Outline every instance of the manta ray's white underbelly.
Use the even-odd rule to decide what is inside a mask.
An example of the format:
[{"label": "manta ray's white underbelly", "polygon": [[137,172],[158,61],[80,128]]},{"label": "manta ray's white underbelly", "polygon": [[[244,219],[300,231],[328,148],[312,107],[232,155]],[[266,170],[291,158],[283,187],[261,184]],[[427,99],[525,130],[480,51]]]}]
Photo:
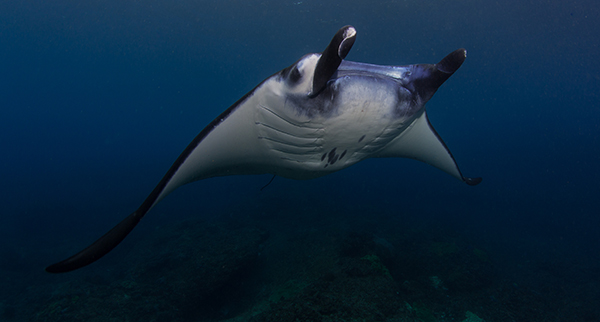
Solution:
[{"label": "manta ray's white underbelly", "polygon": [[270,172],[280,176],[296,179],[308,179],[322,176],[340,170],[372,156],[379,151],[395,138],[402,130],[404,122],[392,116],[392,108],[394,102],[371,100],[346,100],[333,115],[326,116],[319,114],[310,116],[286,105],[280,101],[265,100],[260,103],[255,116],[255,121],[258,131],[259,138],[269,151],[272,157],[272,168]]}]

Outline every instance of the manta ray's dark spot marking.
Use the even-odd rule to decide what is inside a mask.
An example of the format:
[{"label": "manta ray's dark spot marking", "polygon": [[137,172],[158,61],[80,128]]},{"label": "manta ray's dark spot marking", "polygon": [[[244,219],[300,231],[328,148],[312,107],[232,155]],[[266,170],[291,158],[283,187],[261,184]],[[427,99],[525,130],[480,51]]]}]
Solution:
[{"label": "manta ray's dark spot marking", "polygon": [[336,153],[335,152],[337,148],[334,148],[329,152],[328,157],[328,162],[332,163],[331,162],[331,160],[335,155]]},{"label": "manta ray's dark spot marking", "polygon": [[332,163],[330,164],[334,164],[338,159],[338,155],[334,155],[334,156],[330,162]]},{"label": "manta ray's dark spot marking", "polygon": [[327,160],[325,166],[324,164],[325,169],[329,164],[333,165],[334,164],[344,156],[347,150],[344,151],[341,156],[339,156],[341,155],[336,153],[337,147],[332,149],[329,152],[324,154],[321,159],[323,161],[327,156]]},{"label": "manta ray's dark spot marking", "polygon": [[348,150],[344,150],[344,152],[340,155],[339,160],[340,160],[346,155],[347,151]]},{"label": "manta ray's dark spot marking", "polygon": [[365,137],[365,135],[363,135],[359,138],[358,142],[360,143]]}]

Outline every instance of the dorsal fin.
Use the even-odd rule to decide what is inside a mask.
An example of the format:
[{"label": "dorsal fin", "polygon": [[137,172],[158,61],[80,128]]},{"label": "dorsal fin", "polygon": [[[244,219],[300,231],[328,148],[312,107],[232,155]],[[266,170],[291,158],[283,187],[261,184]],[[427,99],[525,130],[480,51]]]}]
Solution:
[{"label": "dorsal fin", "polygon": [[328,81],[337,70],[343,59],[346,57],[353,45],[356,37],[356,31],[354,27],[348,25],[340,28],[329,44],[323,52],[315,68],[313,82],[312,90],[309,94],[309,97],[315,97],[324,89]]}]

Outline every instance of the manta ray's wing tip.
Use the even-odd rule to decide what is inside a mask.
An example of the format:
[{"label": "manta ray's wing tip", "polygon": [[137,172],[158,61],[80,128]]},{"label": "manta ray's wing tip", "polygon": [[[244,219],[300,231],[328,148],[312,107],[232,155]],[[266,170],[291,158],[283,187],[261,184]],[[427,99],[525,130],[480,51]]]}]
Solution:
[{"label": "manta ray's wing tip", "polygon": [[46,267],[45,271],[49,273],[66,273],[81,268],[94,262],[104,256],[119,244],[133,229],[139,222],[141,218],[145,215],[149,208],[140,211],[139,209],[128,216],[109,231],[93,243],[78,253],[64,260]]},{"label": "manta ray's wing tip", "polygon": [[474,186],[480,184],[482,182],[482,178],[481,177],[471,178],[467,177],[463,177],[464,182],[471,186]]}]

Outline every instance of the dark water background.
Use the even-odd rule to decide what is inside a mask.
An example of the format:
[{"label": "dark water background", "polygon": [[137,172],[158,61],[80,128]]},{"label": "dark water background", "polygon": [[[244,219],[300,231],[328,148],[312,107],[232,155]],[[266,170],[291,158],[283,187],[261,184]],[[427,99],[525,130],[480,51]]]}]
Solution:
[{"label": "dark water background", "polygon": [[[322,51],[338,28],[351,23],[359,33],[348,60],[380,64],[434,63],[461,46],[468,50],[468,59],[458,72],[447,81],[428,104],[429,119],[451,149],[465,176],[483,176],[483,184],[471,188],[434,168],[408,159],[369,160],[321,179],[298,181],[277,178],[268,189],[258,192],[271,176],[230,177],[209,179],[180,188],[151,211],[134,234],[152,234],[152,227],[190,217],[244,216],[235,210],[262,211],[264,199],[284,205],[325,204],[350,216],[363,217],[376,210],[411,218],[406,224],[443,225],[471,238],[504,264],[511,279],[526,283],[533,275],[518,269],[527,262],[538,261],[563,267],[566,275],[577,274],[575,267],[584,266],[600,273],[599,215],[600,115],[599,5],[594,1],[314,1],[21,1],[0,1],[0,252],[0,269],[26,275],[32,283],[52,283],[54,279],[67,280],[73,275],[46,275],[43,267],[82,248],[138,207],[182,150],[206,124],[262,80],[308,53]],[[0,303],[27,289],[27,283],[5,280]],[[118,254],[97,267],[119,264]],[[599,286],[598,275],[589,277],[589,283]]]}]

